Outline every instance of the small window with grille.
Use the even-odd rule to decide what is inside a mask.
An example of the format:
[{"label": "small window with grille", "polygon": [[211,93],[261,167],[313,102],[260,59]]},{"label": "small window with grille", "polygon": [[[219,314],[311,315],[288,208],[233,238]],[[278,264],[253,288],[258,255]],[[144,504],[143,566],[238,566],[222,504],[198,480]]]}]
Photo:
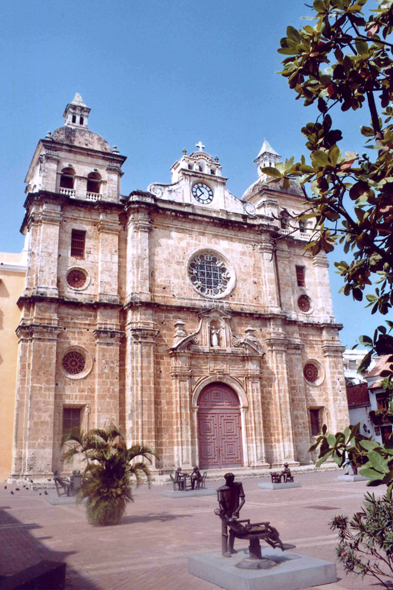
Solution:
[{"label": "small window with grille", "polygon": [[81,428],[81,408],[63,408],[63,433],[75,427]]},{"label": "small window with grille", "polygon": [[296,266],[296,271],[297,285],[301,287],[305,287],[305,267],[303,266]]},{"label": "small window with grille", "polygon": [[314,436],[318,436],[320,432],[320,421],[319,417],[320,411],[317,409],[311,409],[309,410],[310,416],[311,434],[314,438]]},{"label": "small window with grille", "polygon": [[77,230],[73,229],[71,236],[71,256],[80,258],[84,258],[85,254],[85,246],[86,232],[81,230]]}]

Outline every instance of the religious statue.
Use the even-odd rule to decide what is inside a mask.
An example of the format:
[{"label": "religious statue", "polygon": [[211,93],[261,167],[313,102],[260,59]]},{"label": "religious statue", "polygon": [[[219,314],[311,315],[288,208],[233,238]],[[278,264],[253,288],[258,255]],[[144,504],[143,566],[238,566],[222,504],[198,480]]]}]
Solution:
[{"label": "religious statue", "polygon": [[216,327],[212,325],[210,327],[210,343],[212,347],[218,347],[220,346],[219,341],[219,334],[221,330],[221,327]]},{"label": "religious statue", "polygon": [[239,518],[239,513],[245,502],[245,496],[242,484],[239,482],[235,482],[235,477],[233,473],[228,473],[224,476],[226,484],[217,489],[217,497],[219,505],[219,509],[215,509],[215,513],[220,516],[222,523],[222,555],[226,557],[231,557],[232,553],[236,553],[233,546],[234,538],[230,539],[230,544],[228,548],[228,519]]}]

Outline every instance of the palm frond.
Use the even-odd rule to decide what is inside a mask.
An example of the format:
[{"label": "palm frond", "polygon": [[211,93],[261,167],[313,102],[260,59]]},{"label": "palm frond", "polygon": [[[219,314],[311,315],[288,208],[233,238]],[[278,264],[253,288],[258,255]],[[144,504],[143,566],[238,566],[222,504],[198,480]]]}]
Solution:
[{"label": "palm frond", "polygon": [[140,444],[133,444],[127,451],[127,455],[128,461],[132,461],[135,457],[141,456],[148,460],[151,464],[152,460],[152,457],[158,458],[158,454],[157,451],[148,446]]}]

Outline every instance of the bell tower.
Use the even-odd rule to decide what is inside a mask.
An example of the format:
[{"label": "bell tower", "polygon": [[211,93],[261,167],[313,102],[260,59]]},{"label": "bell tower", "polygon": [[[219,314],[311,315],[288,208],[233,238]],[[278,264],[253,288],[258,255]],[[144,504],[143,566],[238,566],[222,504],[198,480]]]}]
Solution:
[{"label": "bell tower", "polygon": [[63,115],[64,119],[64,125],[76,128],[81,128],[88,129],[88,117],[91,109],[86,106],[82,99],[81,95],[77,92],[72,102],[67,104]]},{"label": "bell tower", "polygon": [[263,172],[263,168],[268,167],[275,167],[280,160],[280,156],[271,146],[265,139],[259,153],[257,157],[254,161],[256,163],[258,172],[258,177],[261,178],[265,176]]}]

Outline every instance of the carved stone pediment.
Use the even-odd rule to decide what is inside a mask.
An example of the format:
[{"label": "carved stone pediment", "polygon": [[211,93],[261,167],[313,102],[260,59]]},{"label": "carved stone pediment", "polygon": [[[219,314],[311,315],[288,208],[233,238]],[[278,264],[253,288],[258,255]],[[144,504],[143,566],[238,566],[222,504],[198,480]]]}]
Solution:
[{"label": "carved stone pediment", "polygon": [[206,353],[238,353],[241,349],[248,354],[262,356],[264,355],[264,351],[259,341],[254,335],[255,329],[250,326],[246,329],[244,337],[239,337],[233,334],[230,325],[231,314],[216,308],[213,308],[199,313],[200,320],[198,328],[195,332],[187,335],[184,322],[180,320],[175,321],[174,345],[170,349],[170,353],[177,353],[186,351],[190,351]]}]

